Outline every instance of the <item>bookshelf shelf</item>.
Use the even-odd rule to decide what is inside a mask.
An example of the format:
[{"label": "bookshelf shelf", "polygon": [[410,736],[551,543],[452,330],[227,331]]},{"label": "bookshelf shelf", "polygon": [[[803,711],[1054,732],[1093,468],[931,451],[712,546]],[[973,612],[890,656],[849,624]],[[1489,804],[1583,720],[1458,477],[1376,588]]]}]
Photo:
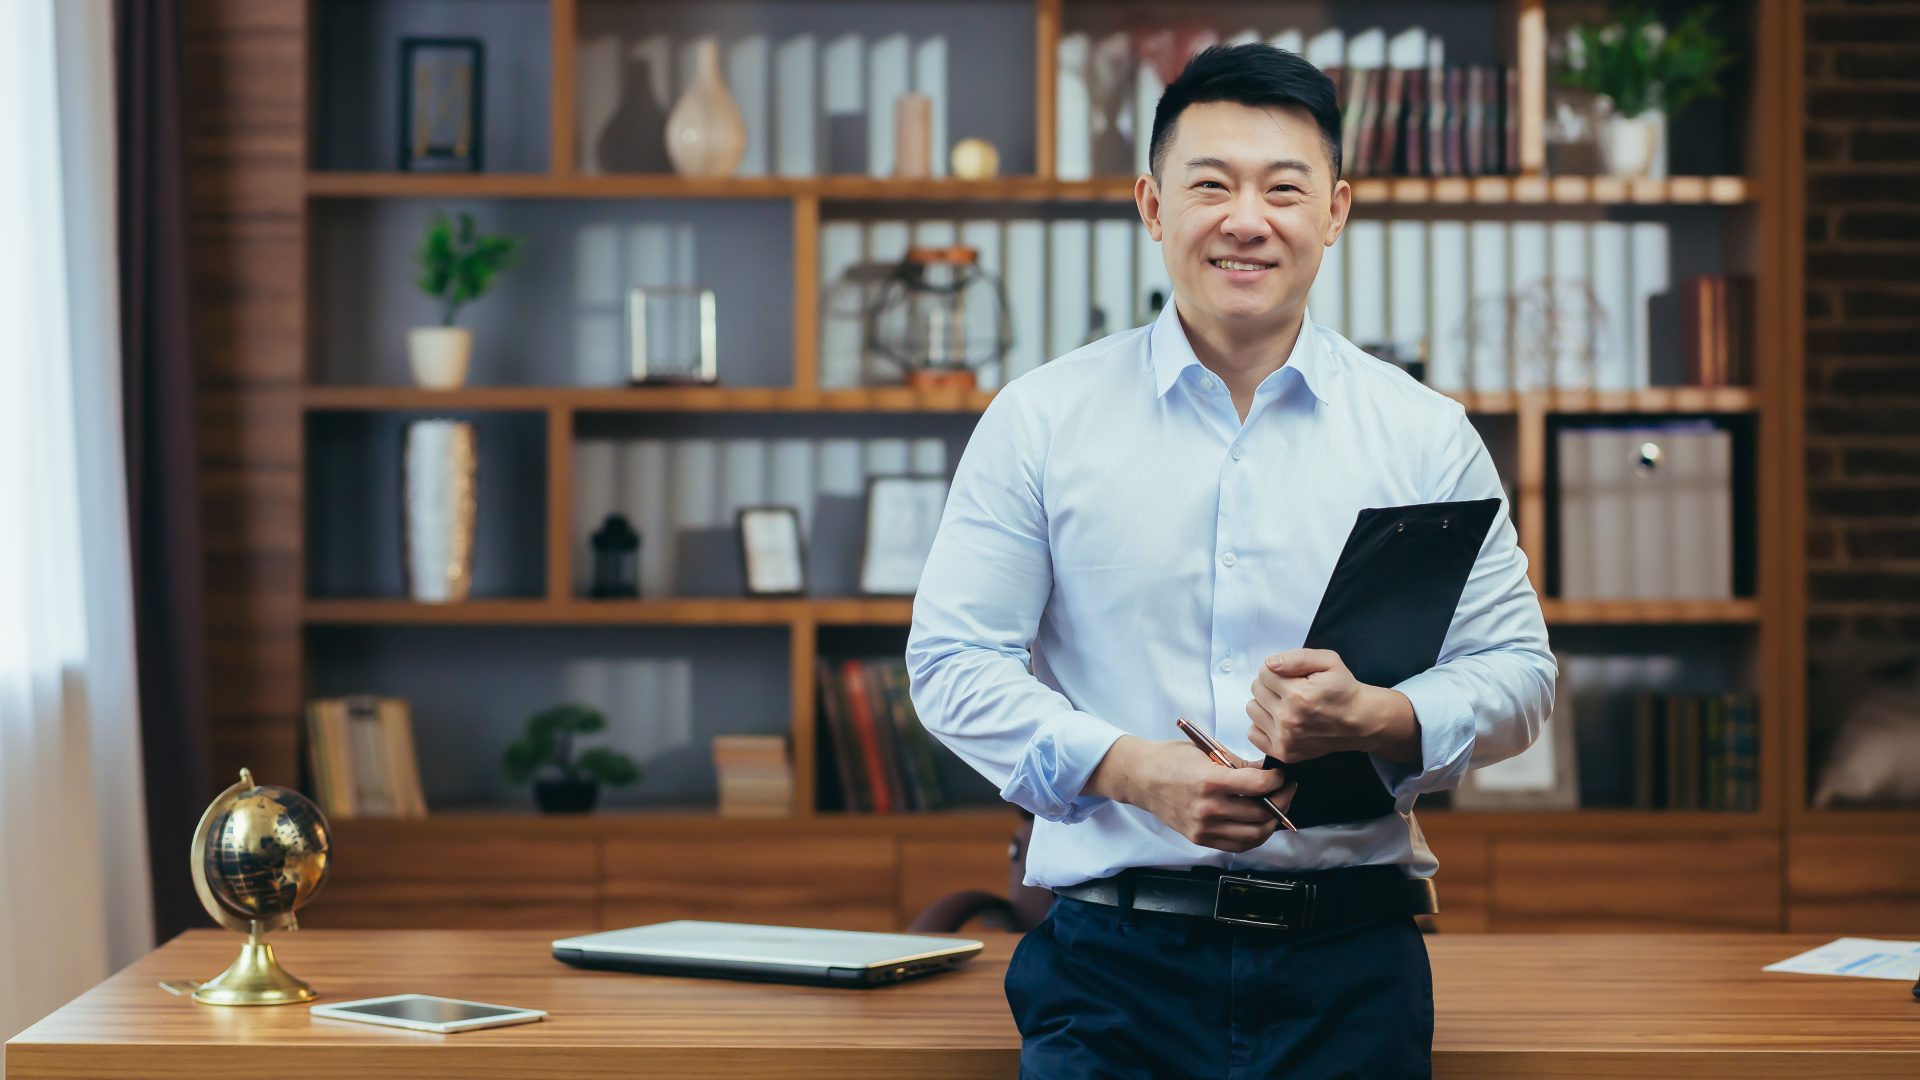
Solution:
[{"label": "bookshelf shelf", "polygon": [[[1131,203],[1136,177],[1116,176],[1069,182],[1033,175],[976,180],[951,179],[900,180],[847,175],[808,177],[736,177],[717,180],[664,175],[566,176],[542,173],[445,175],[369,172],[315,171],[306,174],[305,192],[315,199],[394,198],[694,199],[817,199],[829,201],[945,201]],[[1756,184],[1739,176],[1687,176],[1653,180],[1576,176],[1489,176],[1440,178],[1361,178],[1352,181],[1357,204],[1432,205],[1738,205],[1758,201]]]},{"label": "bookshelf shelf", "polygon": [[915,838],[958,838],[991,837],[1003,843],[1021,819],[1013,809],[997,808],[954,809],[937,813],[868,814],[812,813],[780,818],[727,818],[705,809],[665,809],[653,811],[601,811],[585,815],[548,815],[499,809],[435,811],[425,818],[412,820],[360,818],[342,821],[336,826],[350,837],[471,838],[484,839],[503,836],[695,839],[725,840],[747,833],[761,837],[856,836]]},{"label": "bookshelf shelf", "polygon": [[[992,400],[993,391],[925,391],[899,386],[838,389],[687,387],[474,387],[451,390],[429,390],[410,387],[316,386],[303,390],[303,403],[308,412],[457,410],[464,411],[541,411],[557,408],[610,413],[723,412],[978,413]],[[1657,387],[1632,391],[1465,392],[1452,395],[1471,412],[1490,415],[1522,413],[1734,414],[1758,411],[1758,393],[1747,387]]]},{"label": "bookshelf shelf", "polygon": [[1721,600],[1582,600],[1543,599],[1542,608],[1549,625],[1718,624],[1755,623],[1763,616],[1759,601],[1747,599]]}]

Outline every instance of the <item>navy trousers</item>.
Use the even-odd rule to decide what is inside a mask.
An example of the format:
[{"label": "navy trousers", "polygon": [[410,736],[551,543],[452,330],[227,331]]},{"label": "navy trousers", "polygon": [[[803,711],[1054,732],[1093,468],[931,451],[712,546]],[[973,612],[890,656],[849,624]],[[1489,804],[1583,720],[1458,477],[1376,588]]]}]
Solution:
[{"label": "navy trousers", "polygon": [[1082,1078],[1386,1078],[1429,1077],[1433,1019],[1431,976],[1425,945],[1412,918],[1349,925],[1320,931],[1286,932],[1243,927],[1191,916],[1126,910],[1059,897],[1044,923],[1019,941],[1004,984],[1022,1039],[1022,1080],[1078,1080]]}]

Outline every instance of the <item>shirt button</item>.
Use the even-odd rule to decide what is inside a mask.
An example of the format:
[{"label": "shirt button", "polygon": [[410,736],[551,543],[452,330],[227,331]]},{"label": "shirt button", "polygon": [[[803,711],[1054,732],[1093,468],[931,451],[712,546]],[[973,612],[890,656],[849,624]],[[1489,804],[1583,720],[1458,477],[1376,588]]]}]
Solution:
[{"label": "shirt button", "polygon": [[1245,455],[1244,448],[1236,445],[1231,450],[1231,456],[1233,460],[1237,461],[1242,459]]},{"label": "shirt button", "polygon": [[1230,673],[1233,669],[1233,661],[1229,658],[1221,661],[1219,665],[1219,670],[1224,673]]},{"label": "shirt button", "polygon": [[1223,565],[1230,567],[1234,566],[1237,560],[1234,552],[1228,552],[1223,555],[1222,560]]},{"label": "shirt button", "polygon": [[1209,377],[1203,377],[1200,381],[1201,389],[1210,391],[1214,385],[1213,380]]}]

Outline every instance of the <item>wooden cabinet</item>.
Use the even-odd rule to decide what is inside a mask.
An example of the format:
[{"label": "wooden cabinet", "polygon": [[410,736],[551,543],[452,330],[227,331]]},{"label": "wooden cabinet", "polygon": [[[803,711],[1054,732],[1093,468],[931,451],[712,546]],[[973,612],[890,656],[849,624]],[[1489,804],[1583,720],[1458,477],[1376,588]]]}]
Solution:
[{"label": "wooden cabinet", "polygon": [[1910,936],[1920,932],[1920,835],[1893,832],[1868,834],[1818,832],[1791,834],[1787,862],[1787,900],[1788,930],[1799,932],[1826,932],[1858,936],[1874,934]]},{"label": "wooden cabinet", "polygon": [[[346,823],[336,827],[335,858],[327,885],[300,917],[303,925],[332,928],[520,928],[585,929],[600,925],[596,842],[588,838],[449,835],[439,830],[408,827],[414,823]],[[339,839],[342,833],[355,839],[344,844]]]},{"label": "wooden cabinet", "polygon": [[603,926],[614,927],[685,918],[889,931],[895,926],[895,842],[889,837],[809,836],[757,842],[752,839],[720,840],[611,839],[604,841]]},{"label": "wooden cabinet", "polygon": [[899,908],[901,925],[905,926],[928,906],[952,892],[968,889],[977,889],[1005,897],[1009,887],[1009,837],[996,842],[990,839],[948,840],[906,840],[901,843],[900,859]]},{"label": "wooden cabinet", "polygon": [[1631,932],[1700,931],[1778,931],[1782,925],[1780,841],[1771,834],[1735,834],[1689,838],[1582,839],[1500,838],[1492,842],[1492,931],[1608,931]]}]

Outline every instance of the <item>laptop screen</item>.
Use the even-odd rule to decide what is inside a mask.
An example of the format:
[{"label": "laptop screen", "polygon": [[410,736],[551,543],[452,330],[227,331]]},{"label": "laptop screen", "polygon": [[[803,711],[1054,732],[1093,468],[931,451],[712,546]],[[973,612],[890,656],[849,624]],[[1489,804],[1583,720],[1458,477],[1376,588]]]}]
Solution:
[{"label": "laptop screen", "polygon": [[981,942],[959,939],[896,934],[694,921],[675,921],[554,941],[555,949],[569,948],[600,953],[830,967],[870,967],[923,957],[979,949]]}]

